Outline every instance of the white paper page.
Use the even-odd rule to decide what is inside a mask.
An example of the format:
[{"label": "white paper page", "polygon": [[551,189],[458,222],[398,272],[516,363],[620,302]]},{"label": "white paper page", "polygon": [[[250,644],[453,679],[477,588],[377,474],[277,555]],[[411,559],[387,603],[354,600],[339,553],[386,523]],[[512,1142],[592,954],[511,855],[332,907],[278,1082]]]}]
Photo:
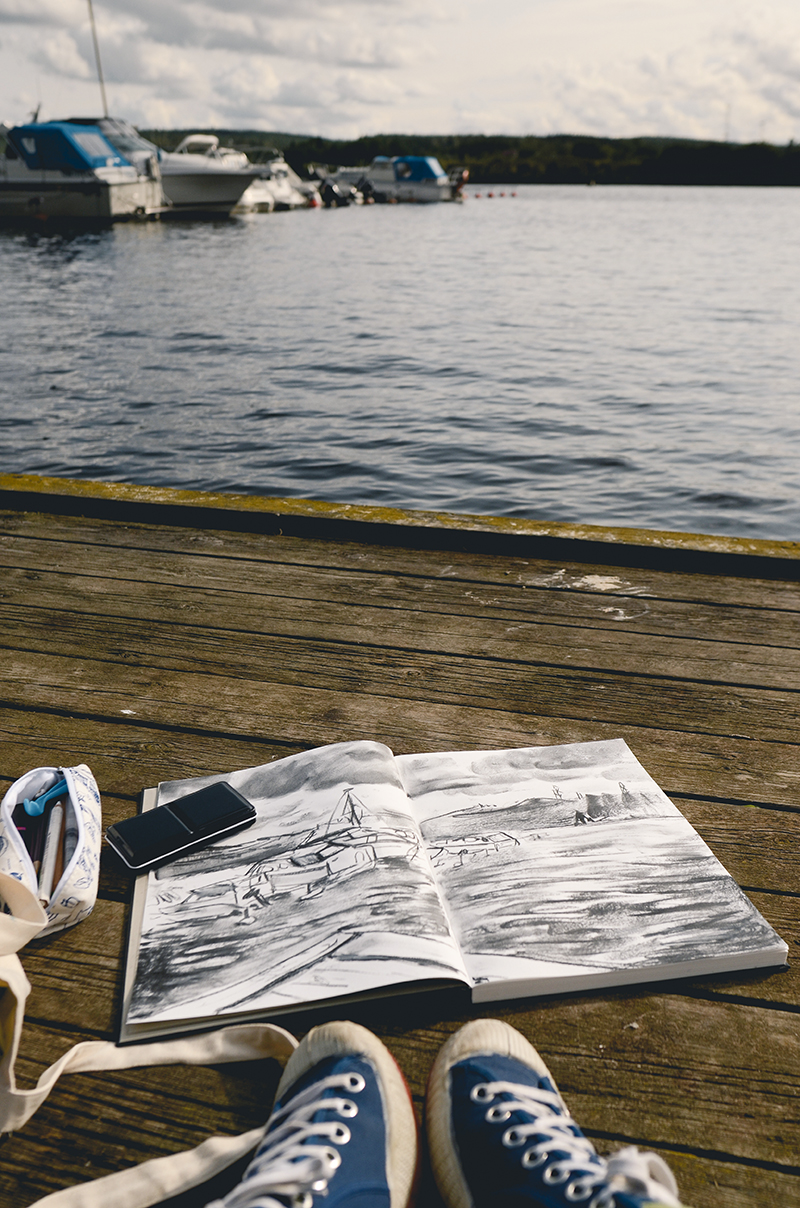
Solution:
[{"label": "white paper page", "polygon": [[726,968],[732,955],[743,955],[742,965],[782,961],[787,947],[750,903],[695,831],[644,770],[622,739],[592,743],[492,752],[454,752],[396,757],[407,792],[413,803],[464,959],[475,986],[500,981],[515,983],[509,994],[537,993],[590,982],[604,973],[718,960]]},{"label": "white paper page", "polygon": [[160,785],[159,805],[210,783],[226,779],[257,807],[258,819],[249,829],[150,873],[135,985],[126,1022],[129,1026],[271,1010],[345,994],[356,994],[419,979],[467,978],[458,949],[451,938],[433,875],[390,750],[379,743],[353,742],[324,747],[234,774]]}]

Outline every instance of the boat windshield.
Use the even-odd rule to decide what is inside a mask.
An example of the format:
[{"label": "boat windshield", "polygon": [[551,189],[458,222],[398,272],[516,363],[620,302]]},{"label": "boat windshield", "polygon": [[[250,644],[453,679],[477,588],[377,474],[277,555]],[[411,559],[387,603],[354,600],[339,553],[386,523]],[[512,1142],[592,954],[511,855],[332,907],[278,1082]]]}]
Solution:
[{"label": "boat windshield", "polygon": [[158,148],[142,136],[130,123],[118,119],[104,118],[99,120],[97,124],[105,136],[120,153],[128,157],[132,154],[144,152],[149,154],[158,153]]}]

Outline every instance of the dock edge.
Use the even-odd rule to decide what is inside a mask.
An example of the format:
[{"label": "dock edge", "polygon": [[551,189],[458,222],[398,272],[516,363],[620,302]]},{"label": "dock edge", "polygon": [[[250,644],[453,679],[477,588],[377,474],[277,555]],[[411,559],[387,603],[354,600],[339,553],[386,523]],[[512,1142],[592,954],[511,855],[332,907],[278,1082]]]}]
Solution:
[{"label": "dock edge", "polygon": [[409,548],[470,551],[476,553],[702,573],[789,580],[800,580],[800,542],[745,538],[457,513],[338,503],[300,498],[278,498],[33,475],[0,474],[0,510],[83,516],[119,522],[254,532]]}]

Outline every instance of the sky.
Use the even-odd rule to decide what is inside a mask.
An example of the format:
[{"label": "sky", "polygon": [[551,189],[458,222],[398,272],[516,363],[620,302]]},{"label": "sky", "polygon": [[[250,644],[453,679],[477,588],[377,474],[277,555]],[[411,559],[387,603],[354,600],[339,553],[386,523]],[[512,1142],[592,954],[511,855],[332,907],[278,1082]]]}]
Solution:
[{"label": "sky", "polygon": [[[733,0],[95,0],[94,7],[110,113],[146,128],[247,128],[347,138],[376,133],[462,133],[644,135],[776,142],[800,141],[800,4],[793,0],[750,3]],[[95,115],[102,112],[86,0],[0,0],[0,122],[19,123],[41,104],[40,118]]]}]

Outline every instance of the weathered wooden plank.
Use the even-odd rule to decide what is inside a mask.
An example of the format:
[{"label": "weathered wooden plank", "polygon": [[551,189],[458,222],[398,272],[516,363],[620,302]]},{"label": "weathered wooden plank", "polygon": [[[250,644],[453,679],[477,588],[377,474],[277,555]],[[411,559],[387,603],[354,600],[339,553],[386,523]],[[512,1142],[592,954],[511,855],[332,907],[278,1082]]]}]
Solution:
[{"label": "weathered wooden plank", "polygon": [[364,650],[347,649],[339,666],[334,666],[330,651],[319,651],[305,671],[295,675],[289,662],[264,668],[269,680],[251,676],[208,675],[85,658],[79,660],[21,650],[9,653],[0,688],[6,706],[55,709],[97,717],[134,716],[145,723],[246,734],[263,732],[262,720],[278,716],[303,718],[310,711],[333,718],[330,709],[363,710],[374,718],[376,711],[389,716],[400,708],[415,710],[423,733],[428,727],[424,717],[443,703],[459,708],[530,719],[545,716],[600,721],[625,726],[650,721],[660,728],[707,734],[725,734],[772,742],[793,742],[800,726],[800,696],[742,687],[730,688],[587,671],[472,660],[467,668],[439,656],[383,651],[379,659],[370,660]]},{"label": "weathered wooden plank", "polygon": [[508,581],[556,590],[628,595],[800,611],[800,588],[794,580],[738,578],[725,575],[652,570],[639,567],[619,568],[600,563],[554,561],[453,551],[407,550],[400,547],[306,539],[290,536],[137,524],[40,513],[0,512],[0,547],[15,548],[17,536],[39,543],[40,565],[49,563],[47,542],[65,542],[75,547],[87,547],[89,557],[100,557],[99,549],[166,552],[188,559],[198,556],[249,562],[304,567],[348,568],[351,572],[451,579],[471,583],[508,585]]},{"label": "weathered wooden plank", "polygon": [[[716,684],[666,676],[646,658],[646,647],[629,656],[630,670],[621,675],[619,664],[626,660],[609,657],[593,658],[594,651],[552,651],[519,646],[514,657],[491,655],[491,642],[462,642],[458,659],[449,651],[331,640],[324,636],[247,635],[240,632],[183,627],[178,634],[172,626],[147,622],[68,617],[67,629],[57,624],[60,613],[31,620],[23,643],[24,653],[54,661],[56,656],[65,656],[73,667],[87,649],[109,665],[109,685],[129,676],[129,667],[152,668],[179,674],[185,670],[251,679],[254,672],[273,681],[323,687],[357,686],[359,690],[418,698],[421,692],[438,701],[467,697],[476,705],[490,696],[507,708],[575,716],[575,692],[582,702],[579,713],[586,716],[586,703],[599,692],[613,693],[616,719],[628,723],[623,704],[630,698],[635,709],[648,693],[659,700],[662,724],[680,729],[692,727],[695,713],[702,717],[701,730],[739,731],[741,711],[755,701],[752,715],[757,718],[762,703],[789,721],[796,710],[797,694],[786,698],[766,694],[754,668],[745,669],[753,683]],[[750,736],[775,737],[763,729]],[[595,698],[589,715],[599,716]],[[723,661],[719,673],[730,674]],[[682,668],[688,674],[691,662]]]},{"label": "weathered wooden plank", "polygon": [[90,1031],[95,1038],[115,1039],[118,1029],[118,1017],[122,987],[122,958],[129,907],[121,902],[99,899],[89,917],[79,925],[62,933],[33,941],[20,956],[32,987],[26,1010],[27,1019],[46,1024],[58,1025],[70,1031]]},{"label": "weathered wooden plank", "polygon": [[[757,809],[727,803],[695,801],[675,796],[675,803],[742,887],[748,891],[785,892],[796,894],[800,899],[800,868],[797,857],[800,846],[800,815],[777,810]],[[800,917],[800,900],[796,907]]]},{"label": "weathered wooden plank", "polygon": [[30,556],[31,566],[6,565],[3,572],[3,600],[21,607],[41,605],[43,588],[60,602],[70,600],[75,608],[115,615],[147,615],[155,619],[199,620],[204,611],[219,614],[219,593],[233,594],[237,608],[248,610],[247,596],[252,596],[252,611],[269,607],[270,616],[302,601],[314,602],[318,609],[356,608],[362,615],[351,624],[371,623],[381,629],[392,623],[392,614],[406,610],[445,617],[478,616],[511,624],[536,623],[609,630],[620,629],[651,635],[691,637],[699,640],[755,642],[797,650],[800,643],[794,611],[648,598],[622,592],[615,596],[602,591],[558,589],[550,585],[457,583],[450,578],[354,574],[347,569],[228,563],[217,559],[169,559],[161,569],[149,554],[124,551],[114,566],[113,551],[104,551],[103,560],[88,560],[84,574],[75,569],[75,555],[65,558],[63,569],[41,561],[41,550]]},{"label": "weathered wooden plank", "polygon": [[[746,1167],[730,1161],[660,1149],[656,1144],[648,1147],[659,1152],[675,1174],[683,1202],[696,1208],[753,1208],[757,1205],[778,1204],[795,1206],[800,1204],[800,1176],[782,1173],[757,1165]],[[597,1148],[602,1152],[613,1152],[614,1146],[609,1150],[606,1142],[597,1142]]]},{"label": "weathered wooden plank", "polygon": [[305,748],[303,744],[288,744],[265,737],[249,740],[210,734],[181,734],[178,730],[149,728],[123,718],[107,721],[81,718],[54,712],[22,712],[0,708],[0,729],[2,760],[0,779],[3,789],[30,767],[88,763],[99,784],[105,812],[113,820],[133,811],[141,788],[165,779],[176,779],[261,764]]},{"label": "weathered wooden plank", "polygon": [[259,607],[253,612],[236,599],[223,618],[235,611],[236,628],[225,629],[203,617],[181,626],[180,642],[176,642],[175,623],[136,616],[109,617],[81,607],[78,600],[72,609],[7,604],[0,615],[0,642],[9,649],[51,651],[79,659],[88,646],[96,655],[169,667],[214,671],[236,671],[269,661],[300,663],[331,644],[377,653],[385,649],[474,658],[481,658],[636,675],[646,674],[665,679],[800,690],[800,655],[777,646],[769,648],[745,642],[723,643],[627,633],[624,629],[610,632],[524,622],[508,625],[485,619],[464,617],[457,625],[435,614],[422,616],[404,610],[391,616],[391,625],[353,624],[352,610],[346,608],[343,618],[321,618],[315,608],[280,609],[278,616]]}]

